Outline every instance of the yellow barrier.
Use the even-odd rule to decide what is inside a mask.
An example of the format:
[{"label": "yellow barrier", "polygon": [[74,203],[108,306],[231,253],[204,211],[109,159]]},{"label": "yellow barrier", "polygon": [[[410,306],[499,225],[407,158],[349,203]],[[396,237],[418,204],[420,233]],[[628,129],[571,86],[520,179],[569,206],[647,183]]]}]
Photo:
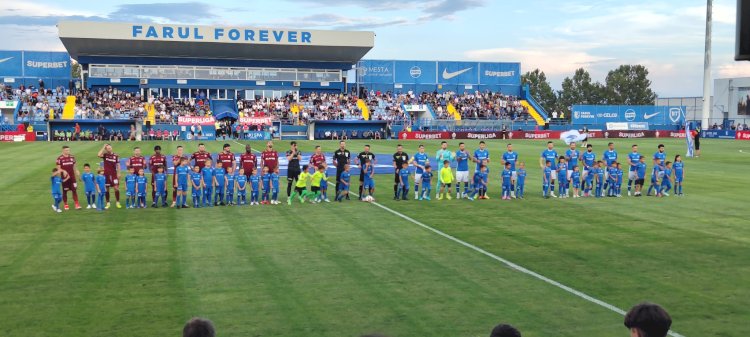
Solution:
[{"label": "yellow barrier", "polygon": [[461,119],[461,115],[453,105],[452,103],[448,103],[447,108],[448,113],[453,116],[456,121],[460,121]]},{"label": "yellow barrier", "polygon": [[61,119],[66,120],[71,120],[75,118],[75,113],[76,97],[74,96],[67,96],[66,98],[66,102],[63,109],[63,113]]}]

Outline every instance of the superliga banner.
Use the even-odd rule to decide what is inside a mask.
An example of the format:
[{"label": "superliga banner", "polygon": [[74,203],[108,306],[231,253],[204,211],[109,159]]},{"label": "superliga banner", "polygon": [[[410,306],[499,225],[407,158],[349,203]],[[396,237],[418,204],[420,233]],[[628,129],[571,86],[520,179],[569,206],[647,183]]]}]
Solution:
[{"label": "superliga banner", "polygon": [[574,105],[572,108],[572,124],[584,124],[589,125],[594,124],[617,123],[648,123],[652,125],[684,125],[686,108],[685,106],[646,106],[624,105]]},{"label": "superliga banner", "polygon": [[0,77],[26,77],[49,78],[69,78],[71,73],[71,63],[70,56],[65,52],[49,52],[27,51],[0,51]]}]

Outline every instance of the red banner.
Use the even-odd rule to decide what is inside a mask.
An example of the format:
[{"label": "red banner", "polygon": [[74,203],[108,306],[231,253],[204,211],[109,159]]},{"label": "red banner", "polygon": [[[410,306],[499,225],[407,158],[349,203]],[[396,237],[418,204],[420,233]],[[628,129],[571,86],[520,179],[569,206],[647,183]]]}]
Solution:
[{"label": "red banner", "polygon": [[215,123],[215,119],[210,116],[201,117],[185,116],[178,116],[178,125],[183,126],[199,125],[204,126],[213,126]]},{"label": "red banner", "polygon": [[0,142],[14,142],[31,141],[35,141],[35,136],[34,132],[7,131],[9,132],[0,132]]},{"label": "red banner", "polygon": [[401,132],[398,138],[406,140],[439,140],[462,139],[490,140],[491,139],[559,139],[561,132],[557,131],[486,131],[468,132],[430,131],[418,132]]},{"label": "red banner", "polygon": [[241,117],[239,121],[240,124],[245,125],[272,125],[273,121],[273,117]]},{"label": "red banner", "polygon": [[750,131],[737,131],[736,134],[736,139],[739,140],[750,140]]}]

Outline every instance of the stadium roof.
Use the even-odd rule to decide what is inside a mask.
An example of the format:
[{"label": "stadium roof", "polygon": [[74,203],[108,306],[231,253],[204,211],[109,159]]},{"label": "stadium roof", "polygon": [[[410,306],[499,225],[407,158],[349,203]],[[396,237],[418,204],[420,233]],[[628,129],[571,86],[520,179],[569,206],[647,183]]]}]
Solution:
[{"label": "stadium roof", "polygon": [[374,45],[375,32],[355,31],[329,31],[296,29],[183,25],[63,21],[58,24],[59,37],[72,58],[76,59],[80,56],[93,56],[203,58],[210,59],[341,62],[357,63]]}]

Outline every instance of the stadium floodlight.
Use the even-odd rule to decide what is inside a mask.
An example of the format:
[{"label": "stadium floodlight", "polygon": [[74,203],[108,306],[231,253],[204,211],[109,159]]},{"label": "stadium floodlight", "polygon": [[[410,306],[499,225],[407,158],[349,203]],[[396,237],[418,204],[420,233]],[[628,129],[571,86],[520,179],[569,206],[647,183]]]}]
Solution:
[{"label": "stadium floodlight", "polygon": [[710,110],[711,112],[711,59],[711,43],[712,21],[712,0],[707,0],[706,28],[705,47],[704,68],[703,91],[703,98],[702,119],[701,124],[704,129],[708,129]]}]

